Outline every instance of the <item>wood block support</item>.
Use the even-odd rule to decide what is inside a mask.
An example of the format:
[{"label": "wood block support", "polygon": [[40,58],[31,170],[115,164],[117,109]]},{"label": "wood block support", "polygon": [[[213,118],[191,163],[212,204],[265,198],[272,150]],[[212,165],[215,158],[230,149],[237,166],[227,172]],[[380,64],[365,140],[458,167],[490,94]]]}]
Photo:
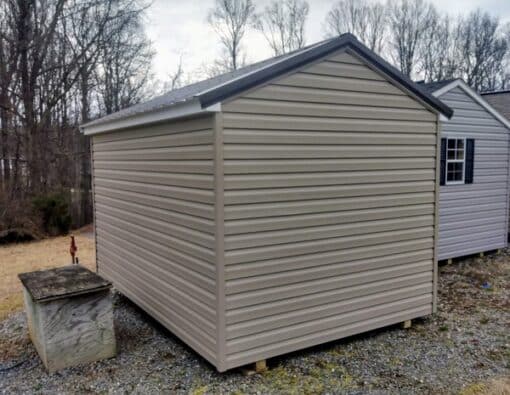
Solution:
[{"label": "wood block support", "polygon": [[411,328],[412,324],[412,321],[411,320],[407,320],[403,322],[402,323],[401,325],[403,329],[407,329]]},{"label": "wood block support", "polygon": [[453,263],[453,259],[451,258],[450,257],[447,261],[448,266],[449,265]]},{"label": "wood block support", "polygon": [[251,376],[257,374],[263,373],[263,372],[267,371],[267,367],[266,360],[261,360],[254,363],[251,367],[242,369],[242,374],[245,376]]},{"label": "wood block support", "polygon": [[482,258],[486,255],[485,254],[484,252],[480,252],[479,255],[480,258]]},{"label": "wood block support", "polygon": [[261,373],[267,370],[267,367],[266,360],[260,360],[255,363],[255,370],[257,373]]}]

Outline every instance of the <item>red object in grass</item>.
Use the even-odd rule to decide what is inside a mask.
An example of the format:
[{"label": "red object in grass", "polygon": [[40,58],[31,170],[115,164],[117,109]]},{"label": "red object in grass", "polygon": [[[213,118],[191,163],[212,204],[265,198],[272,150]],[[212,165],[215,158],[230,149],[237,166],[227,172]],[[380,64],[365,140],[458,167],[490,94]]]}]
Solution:
[{"label": "red object in grass", "polygon": [[74,236],[71,236],[70,253],[72,258],[72,262],[74,265],[75,261],[75,255],[78,249],[76,245]]}]

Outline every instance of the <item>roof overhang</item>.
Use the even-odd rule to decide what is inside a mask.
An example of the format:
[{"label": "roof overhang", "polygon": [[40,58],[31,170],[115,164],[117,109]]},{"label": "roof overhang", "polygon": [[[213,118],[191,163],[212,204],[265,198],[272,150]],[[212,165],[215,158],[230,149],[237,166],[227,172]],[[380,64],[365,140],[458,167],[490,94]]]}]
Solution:
[{"label": "roof overhang", "polygon": [[221,104],[218,103],[204,108],[198,99],[195,99],[180,103],[154,111],[141,113],[125,118],[116,119],[109,122],[97,124],[92,123],[81,125],[80,130],[86,135],[93,135],[110,132],[115,130],[128,128],[175,119],[202,114],[212,113],[221,111]]},{"label": "roof overhang", "polygon": [[352,51],[360,56],[380,71],[434,111],[448,118],[453,115],[453,110],[403,74],[397,69],[358,41],[352,34],[347,33],[334,40],[329,41],[324,44],[312,48],[305,53],[291,57],[236,79],[210,89],[197,95],[203,106],[208,106],[222,101],[288,73],[314,62],[343,49]]},{"label": "roof overhang", "polygon": [[87,135],[92,135],[147,124],[206,113],[221,111],[221,103],[228,99],[238,96],[244,92],[262,85],[322,59],[332,54],[343,50],[355,54],[366,62],[371,68],[378,71],[429,109],[443,117],[450,118],[453,114],[453,110],[429,92],[412,81],[398,70],[359,42],[352,34],[346,33],[334,39],[312,46],[304,52],[300,52],[269,64],[263,67],[237,77],[195,94],[187,100],[181,102],[169,104],[162,108],[155,110],[133,114],[127,117],[120,117],[110,120],[97,120],[81,126],[82,132]]},{"label": "roof overhang", "polygon": [[510,121],[502,115],[493,107],[479,94],[461,79],[457,79],[433,92],[434,97],[439,97],[455,88],[459,88],[485,109],[506,127],[510,130]]}]

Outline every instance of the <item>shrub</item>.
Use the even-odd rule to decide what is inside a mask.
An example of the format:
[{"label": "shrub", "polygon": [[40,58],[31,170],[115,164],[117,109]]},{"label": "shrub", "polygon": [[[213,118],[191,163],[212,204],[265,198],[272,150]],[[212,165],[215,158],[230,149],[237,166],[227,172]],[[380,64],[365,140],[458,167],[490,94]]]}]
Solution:
[{"label": "shrub", "polygon": [[9,193],[0,190],[0,244],[38,239],[45,237],[41,230],[41,222],[38,215],[34,215],[32,208],[31,201],[26,199],[18,198],[13,198]]},{"label": "shrub", "polygon": [[71,223],[71,216],[67,196],[63,193],[54,193],[46,195],[40,196],[33,199],[33,204],[34,208],[39,214],[41,218],[42,227],[47,234],[54,236],[67,233],[69,231]]}]

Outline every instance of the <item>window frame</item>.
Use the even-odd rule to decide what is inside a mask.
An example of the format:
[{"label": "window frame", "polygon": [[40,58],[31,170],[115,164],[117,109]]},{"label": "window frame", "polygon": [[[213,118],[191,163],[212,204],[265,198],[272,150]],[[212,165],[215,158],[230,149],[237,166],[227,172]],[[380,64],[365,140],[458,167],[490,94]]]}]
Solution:
[{"label": "window frame", "polygon": [[[451,137],[446,137],[446,153],[445,174],[445,185],[461,185],[465,184],[466,157],[467,151],[467,143],[466,138]],[[448,159],[448,140],[463,140],[463,159]],[[448,164],[451,163],[462,163],[462,180],[448,181]],[[457,147],[454,149],[457,150]]]}]

